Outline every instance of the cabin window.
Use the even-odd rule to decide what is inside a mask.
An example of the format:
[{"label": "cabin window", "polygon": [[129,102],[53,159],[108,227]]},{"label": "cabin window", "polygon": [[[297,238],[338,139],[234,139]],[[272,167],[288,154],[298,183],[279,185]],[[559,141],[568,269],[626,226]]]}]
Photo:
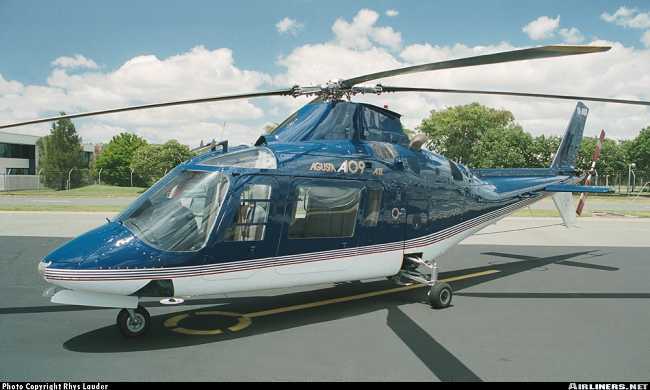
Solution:
[{"label": "cabin window", "polygon": [[296,199],[287,236],[291,239],[352,237],[354,233],[361,192],[360,188],[321,186],[296,186]]},{"label": "cabin window", "polygon": [[380,214],[381,203],[382,197],[382,189],[370,189],[367,191],[368,195],[368,199],[365,212],[364,221],[363,225],[370,227],[376,226],[378,222]]},{"label": "cabin window", "polygon": [[246,185],[240,195],[239,207],[231,225],[226,231],[224,241],[260,241],[264,239],[270,208],[271,186],[263,184]]},{"label": "cabin window", "polygon": [[458,181],[462,181],[463,180],[463,176],[457,165],[452,161],[449,161],[451,169],[452,176],[454,180]]}]

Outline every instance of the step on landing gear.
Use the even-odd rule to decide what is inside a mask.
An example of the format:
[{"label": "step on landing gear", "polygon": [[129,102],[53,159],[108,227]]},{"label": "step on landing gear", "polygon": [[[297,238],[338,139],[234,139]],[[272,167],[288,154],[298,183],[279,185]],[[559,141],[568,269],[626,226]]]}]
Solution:
[{"label": "step on landing gear", "polygon": [[423,284],[429,287],[427,294],[427,298],[429,303],[433,308],[438,309],[449,307],[451,304],[453,293],[451,286],[447,283],[438,281],[438,267],[436,261],[428,262],[417,256],[411,255],[405,257],[404,266],[400,272],[395,278],[398,283],[405,284],[404,279]]},{"label": "step on landing gear", "polygon": [[149,329],[151,321],[150,319],[150,315],[146,309],[142,306],[139,306],[135,309],[123,309],[118,313],[116,321],[119,329],[123,336],[130,338],[141,336]]}]

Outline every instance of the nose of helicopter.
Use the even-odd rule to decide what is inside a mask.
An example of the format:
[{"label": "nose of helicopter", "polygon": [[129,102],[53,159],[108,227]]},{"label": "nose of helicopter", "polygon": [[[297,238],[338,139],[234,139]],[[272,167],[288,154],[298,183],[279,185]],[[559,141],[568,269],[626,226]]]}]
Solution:
[{"label": "nose of helicopter", "polygon": [[127,229],[119,222],[109,222],[78,237],[60,246],[45,256],[38,265],[38,271],[42,276],[46,277],[48,273],[57,270],[69,271],[78,270],[94,270],[143,267],[149,265],[153,257],[150,248],[144,248],[141,242]]},{"label": "nose of helicopter", "polygon": [[[141,289],[151,281],[150,274],[143,274],[143,269],[160,268],[167,259],[164,253],[146,244],[119,222],[109,222],[74,239],[60,246],[44,257],[39,263],[37,268],[39,273],[45,281],[55,286],[70,290],[101,294],[120,295],[130,295]],[[45,296],[53,293],[55,288],[51,287],[44,291]],[[73,301],[61,301],[57,303],[68,303]]]}]

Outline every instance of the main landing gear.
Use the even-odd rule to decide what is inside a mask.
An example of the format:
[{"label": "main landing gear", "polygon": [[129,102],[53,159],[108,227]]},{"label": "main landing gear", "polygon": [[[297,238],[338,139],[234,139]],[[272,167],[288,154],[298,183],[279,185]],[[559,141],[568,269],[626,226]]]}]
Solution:
[{"label": "main landing gear", "polygon": [[142,306],[139,306],[135,309],[123,309],[118,313],[116,321],[120,332],[126,337],[131,338],[140,336],[147,332],[151,322],[150,315],[146,309]]},{"label": "main landing gear", "polygon": [[409,281],[420,283],[429,287],[427,294],[427,298],[431,306],[436,309],[442,309],[450,306],[452,301],[453,293],[451,286],[447,283],[438,281],[438,267],[436,261],[428,262],[415,255],[406,255],[404,265],[398,274],[393,279],[399,284],[409,284]]}]

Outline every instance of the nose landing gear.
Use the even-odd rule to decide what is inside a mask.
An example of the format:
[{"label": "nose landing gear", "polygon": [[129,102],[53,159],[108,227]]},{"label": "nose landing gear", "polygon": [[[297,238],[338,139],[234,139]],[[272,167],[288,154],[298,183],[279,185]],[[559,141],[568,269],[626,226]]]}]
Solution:
[{"label": "nose landing gear", "polygon": [[150,315],[146,309],[142,306],[139,306],[135,309],[123,309],[118,313],[116,321],[119,329],[123,336],[131,338],[140,336],[147,332],[150,326]]}]

